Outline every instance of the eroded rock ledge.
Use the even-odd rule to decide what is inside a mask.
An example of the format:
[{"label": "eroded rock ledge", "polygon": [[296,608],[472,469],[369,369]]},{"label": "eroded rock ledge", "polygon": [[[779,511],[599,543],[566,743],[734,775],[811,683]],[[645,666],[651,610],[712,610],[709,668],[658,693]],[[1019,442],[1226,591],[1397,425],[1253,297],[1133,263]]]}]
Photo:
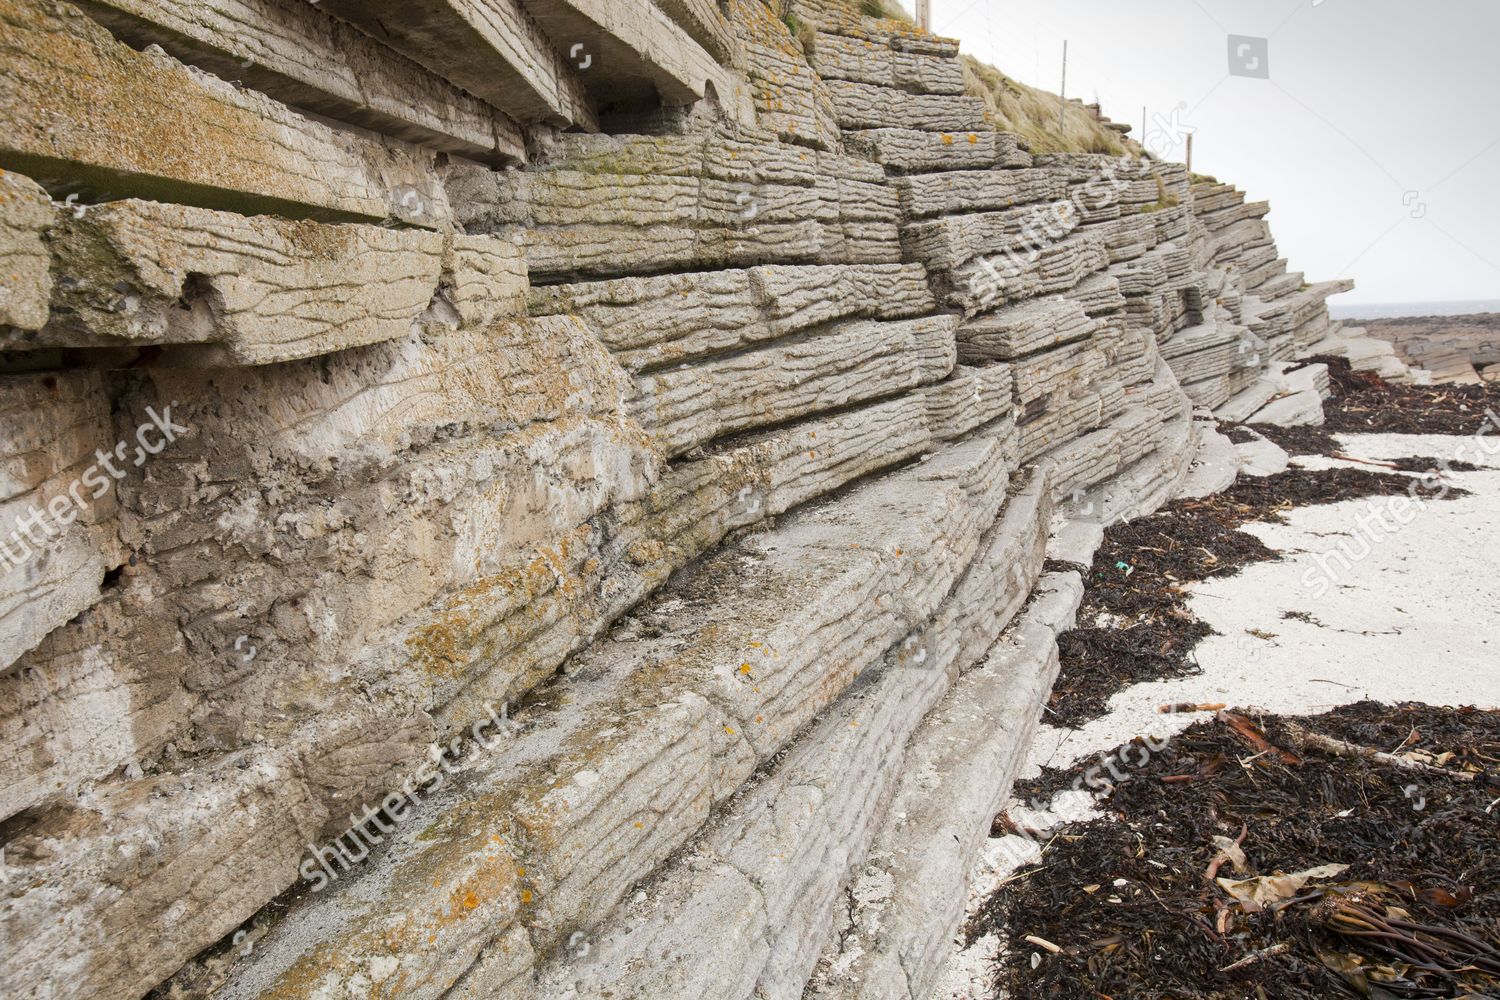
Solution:
[{"label": "eroded rock ledge", "polygon": [[1338,333],[1323,302],[1345,284],[1308,285],[1279,258],[1260,203],[1145,155],[1032,150],[966,91],[957,45],[839,0],[657,0],[438,0],[410,18],[387,5],[281,0],[0,0],[0,272],[0,412],[5,468],[0,523],[0,994],[26,998],[251,997],[927,997],[963,901],[967,871],[1045,700],[1081,581],[1042,567],[1058,525],[1144,513],[1177,492],[1199,447],[1194,407],[1249,413],[1297,398],[1273,366]]}]

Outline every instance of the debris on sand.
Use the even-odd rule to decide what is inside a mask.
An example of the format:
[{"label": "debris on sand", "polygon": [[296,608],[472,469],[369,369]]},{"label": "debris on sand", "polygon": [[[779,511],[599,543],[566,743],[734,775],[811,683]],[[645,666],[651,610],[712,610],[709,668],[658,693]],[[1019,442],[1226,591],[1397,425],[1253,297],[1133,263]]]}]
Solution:
[{"label": "debris on sand", "polygon": [[1389,384],[1371,372],[1354,372],[1346,358],[1320,356],[1304,360],[1306,364],[1320,363],[1328,366],[1334,397],[1325,402],[1325,430],[1334,433],[1383,433],[1473,435],[1490,425],[1489,433],[1500,433],[1500,384],[1418,386]]},{"label": "debris on sand", "polygon": [[1094,559],[1076,629],[1059,638],[1062,668],[1047,707],[1046,722],[1074,729],[1104,714],[1110,695],[1134,683],[1195,674],[1198,669],[1191,652],[1213,630],[1188,611],[1188,584],[1237,573],[1247,565],[1280,558],[1254,536],[1237,529],[1248,522],[1280,521],[1289,509],[1381,496],[1416,495],[1452,499],[1469,494],[1447,485],[1436,495],[1429,484],[1405,476],[1361,469],[1338,468],[1318,471],[1294,468],[1271,477],[1243,479],[1223,493],[1204,498],[1177,501],[1152,516],[1110,527]]},{"label": "debris on sand", "polygon": [[1500,997],[1500,712],[1363,702],[1310,718],[1258,717],[1254,711],[1224,712],[1183,732],[1100,801],[1108,816],[1051,830],[1041,861],[1011,878],[982,905],[965,928],[970,943],[990,933],[1000,941],[996,997],[1161,1000],[1169,998],[1324,1000],[1330,997]]}]

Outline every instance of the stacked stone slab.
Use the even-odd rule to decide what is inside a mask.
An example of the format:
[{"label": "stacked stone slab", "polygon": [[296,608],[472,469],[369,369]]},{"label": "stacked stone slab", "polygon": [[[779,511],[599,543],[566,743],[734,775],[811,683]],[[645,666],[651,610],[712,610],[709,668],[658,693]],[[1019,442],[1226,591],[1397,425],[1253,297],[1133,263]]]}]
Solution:
[{"label": "stacked stone slab", "polygon": [[1350,289],[1349,282],[1330,282],[1309,287],[1300,274],[1288,274],[1285,260],[1280,258],[1264,218],[1270,210],[1267,202],[1247,203],[1243,193],[1227,185],[1208,182],[1193,185],[1193,204],[1196,221],[1205,229],[1205,262],[1229,275],[1224,290],[1242,303],[1240,316],[1267,343],[1273,357],[1283,359],[1322,338],[1329,328],[1326,308],[1321,307],[1328,297]]},{"label": "stacked stone slab", "polygon": [[22,997],[218,997],[923,996],[958,915],[973,857],[1040,712],[1082,581],[1043,571],[1055,509],[1101,521],[1149,511],[1176,491],[1194,451],[1189,409],[1247,391],[1271,355],[1326,335],[1325,285],[1307,288],[1277,260],[1259,209],[1218,188],[1192,191],[1180,166],[1086,154],[1034,154],[965,93],[957,45],[837,0],[787,6],[759,0],[443,0],[421,8],[337,1],[7,0],[0,12],[0,108],[15,128],[0,138],[0,411],[7,469],[0,516],[0,993]]}]

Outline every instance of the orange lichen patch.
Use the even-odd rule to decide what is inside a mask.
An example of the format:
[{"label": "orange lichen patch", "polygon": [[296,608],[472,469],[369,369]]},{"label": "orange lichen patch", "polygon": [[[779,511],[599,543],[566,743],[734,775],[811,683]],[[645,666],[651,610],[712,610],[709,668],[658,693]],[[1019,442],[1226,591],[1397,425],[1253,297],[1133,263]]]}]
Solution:
[{"label": "orange lichen patch", "polygon": [[575,545],[586,545],[594,529],[584,524],[552,547],[538,546],[532,559],[519,568],[479,579],[449,595],[442,610],[433,613],[432,620],[415,629],[405,640],[413,665],[432,676],[460,680],[474,663],[479,649],[495,640],[486,634],[498,627],[510,641],[500,640],[504,649],[520,642],[530,630],[530,623],[511,623],[508,617],[555,591],[565,597],[574,597],[583,587],[578,572],[587,568],[572,565],[569,556]]},{"label": "orange lichen patch", "polygon": [[[498,934],[509,926],[516,913],[517,870],[506,852],[495,853],[484,836],[448,838],[433,844],[410,862],[415,871],[399,870],[392,890],[398,899],[426,900],[428,905],[410,905],[404,912],[375,906],[353,918],[353,922],[307,953],[279,977],[271,989],[263,994],[264,1000],[292,1000],[309,996],[331,976],[343,979],[367,973],[371,957],[403,954],[441,946],[449,933],[466,938],[472,935],[474,920]],[[433,983],[402,970],[378,985],[372,996],[399,997],[447,985]]]}]

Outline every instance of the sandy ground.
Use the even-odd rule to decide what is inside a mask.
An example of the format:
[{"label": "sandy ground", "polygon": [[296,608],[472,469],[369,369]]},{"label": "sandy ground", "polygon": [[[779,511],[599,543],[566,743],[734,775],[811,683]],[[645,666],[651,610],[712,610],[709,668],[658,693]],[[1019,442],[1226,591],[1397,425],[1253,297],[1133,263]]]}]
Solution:
[{"label": "sandy ground", "polygon": [[[1226,703],[1290,714],[1313,714],[1363,699],[1500,708],[1500,437],[1488,440],[1489,452],[1473,439],[1439,436],[1339,435],[1348,456],[1374,461],[1414,455],[1481,464],[1480,472],[1448,474],[1447,480],[1472,492],[1470,497],[1418,504],[1395,504],[1383,498],[1291,511],[1287,524],[1251,524],[1244,528],[1284,555],[1282,562],[1254,564],[1235,577],[1195,585],[1190,607],[1217,632],[1196,649],[1202,675],[1133,686],[1115,694],[1109,714],[1076,731],[1042,725],[1023,777],[1034,776],[1040,766],[1088,768],[1097,756],[1140,736],[1169,737],[1205,716],[1159,714],[1156,707],[1168,703]],[[939,998],[989,1000],[988,961],[995,943],[985,940],[953,958]],[[970,908],[1036,854],[1036,845],[1018,836],[989,841]],[[1067,819],[1091,814],[1089,795],[1065,793],[1054,806]],[[1348,463],[1320,458],[1294,460],[1313,469]],[[1013,802],[1012,816],[1025,809]]]}]

